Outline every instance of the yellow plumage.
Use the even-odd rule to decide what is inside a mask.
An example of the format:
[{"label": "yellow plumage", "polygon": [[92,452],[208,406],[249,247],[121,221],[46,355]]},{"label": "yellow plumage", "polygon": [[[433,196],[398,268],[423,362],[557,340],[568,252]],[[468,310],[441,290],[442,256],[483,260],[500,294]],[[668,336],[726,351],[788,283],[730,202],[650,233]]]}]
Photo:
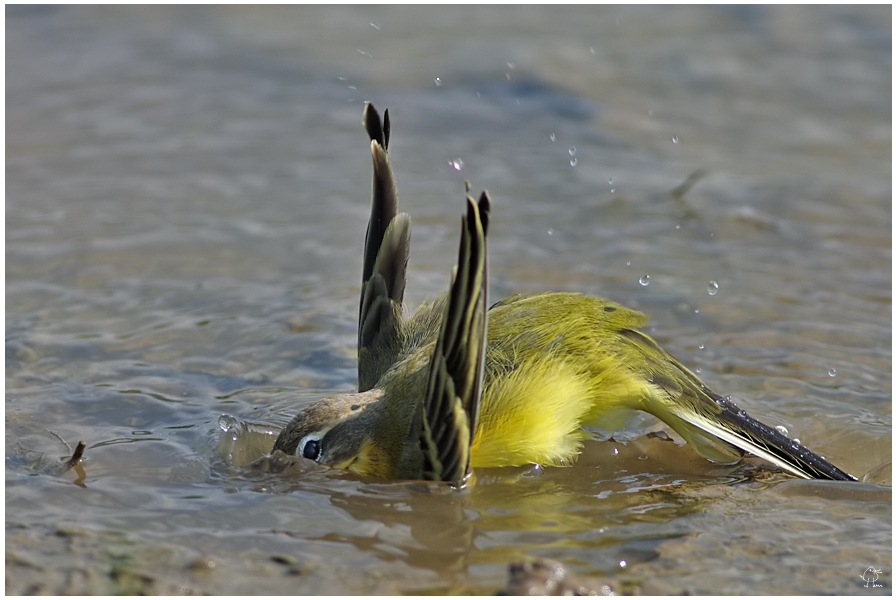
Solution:
[{"label": "yellow plumage", "polygon": [[492,381],[487,381],[483,396],[479,423],[472,447],[471,458],[473,467],[496,467],[535,464],[550,466],[569,465],[573,463],[585,436],[581,426],[584,417],[592,405],[586,379],[573,368],[561,362],[531,361],[523,364],[519,370],[504,374]]},{"label": "yellow plumage", "polygon": [[604,416],[618,408],[629,410],[639,408],[640,385],[611,349],[599,343],[607,333],[624,323],[635,326],[647,320],[643,315],[611,302],[575,294],[553,293],[527,297],[515,297],[497,304],[489,311],[488,346],[486,357],[486,377],[478,428],[472,451],[472,466],[505,466],[531,463],[556,466],[572,464],[587,434],[581,429],[583,424],[602,425]]}]

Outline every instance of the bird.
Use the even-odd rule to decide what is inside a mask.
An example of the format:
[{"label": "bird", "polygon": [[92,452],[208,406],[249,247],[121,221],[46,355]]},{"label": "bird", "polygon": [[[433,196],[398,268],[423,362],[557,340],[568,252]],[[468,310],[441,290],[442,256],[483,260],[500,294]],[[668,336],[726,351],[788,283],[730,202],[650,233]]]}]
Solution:
[{"label": "bird", "polygon": [[800,478],[853,481],[857,479],[777,430],[754,419],[731,400],[710,390],[699,378],[642,331],[648,317],[610,300],[564,291],[512,296],[488,306],[487,233],[493,202],[485,190],[475,201],[466,183],[466,211],[461,220],[460,244],[448,291],[425,303],[405,318],[403,304],[410,245],[410,215],[398,211],[398,193],[389,151],[391,127],[388,109],[382,119],[372,104],[365,104],[362,122],[369,137],[373,166],[371,210],[364,246],[358,337],[358,392],[331,396],[304,407],[280,432],[272,449],[375,479],[441,481],[463,488],[476,468],[533,465],[572,466],[589,434],[584,427],[612,423],[636,410],[657,416],[708,461],[733,465],[749,452]]}]

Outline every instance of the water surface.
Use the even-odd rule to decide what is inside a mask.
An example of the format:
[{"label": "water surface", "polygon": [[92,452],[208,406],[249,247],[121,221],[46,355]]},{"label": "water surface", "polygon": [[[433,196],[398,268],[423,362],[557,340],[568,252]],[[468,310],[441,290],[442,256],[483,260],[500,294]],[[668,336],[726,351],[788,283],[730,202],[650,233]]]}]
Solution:
[{"label": "water surface", "polygon": [[[8,593],[493,593],[505,584],[508,563],[524,558],[559,559],[574,572],[637,593],[891,594],[891,36],[889,8],[335,7],[119,7],[7,8],[6,321],[6,589]],[[491,297],[547,290],[574,290],[612,298],[652,315],[648,333],[719,391],[865,481],[855,485],[796,481],[752,461],[725,467],[707,463],[688,448],[646,434],[662,427],[646,418],[613,440],[588,442],[575,468],[488,470],[464,493],[420,484],[363,481],[326,470],[271,474],[244,466],[299,407],[319,397],[354,390],[357,304],[370,181],[369,147],[360,122],[364,100],[393,114],[393,153],[402,205],[414,220],[408,306],[446,289],[456,247],[465,178],[494,197],[490,250]],[[56,463],[71,453],[58,438],[87,442],[84,481]],[[883,570],[873,589],[861,578],[869,565]],[[243,426],[235,446],[218,423]]]}]

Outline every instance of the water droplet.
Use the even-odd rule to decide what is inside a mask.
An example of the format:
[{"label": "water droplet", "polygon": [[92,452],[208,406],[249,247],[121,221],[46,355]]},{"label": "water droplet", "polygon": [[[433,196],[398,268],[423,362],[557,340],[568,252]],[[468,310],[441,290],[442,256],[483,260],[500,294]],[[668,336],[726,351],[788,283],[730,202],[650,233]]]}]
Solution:
[{"label": "water droplet", "polygon": [[218,425],[223,432],[229,432],[231,428],[238,424],[238,420],[232,416],[227,414],[219,416]]},{"label": "water droplet", "polygon": [[703,350],[705,348],[704,344],[700,343],[699,345],[698,343],[698,349]]},{"label": "water droplet", "polygon": [[775,429],[781,434],[785,436],[789,436],[789,432],[788,432],[787,428],[781,425],[777,425],[779,426],[775,426]]},{"label": "water droplet", "polygon": [[349,85],[348,88],[349,89],[353,90],[357,90],[357,87],[353,85]]},{"label": "water droplet", "polygon": [[506,74],[506,79],[509,80],[511,79],[511,76],[509,72],[507,73]]},{"label": "water droplet", "polygon": [[459,158],[451,159],[448,161],[451,166],[457,171],[459,171],[463,168],[464,164],[461,158],[457,157]]},{"label": "water droplet", "polygon": [[626,266],[631,266],[631,261],[626,261]]},{"label": "water droplet", "polygon": [[547,232],[549,236],[553,235],[553,231],[555,231],[551,228],[550,227],[547,231]]},{"label": "water droplet", "polygon": [[672,136],[672,140],[673,144],[677,144],[679,143],[679,139],[677,135],[673,135],[675,136]]},{"label": "water droplet", "polygon": [[835,377],[837,373],[836,374],[836,369],[832,368],[831,367],[828,371],[828,375],[831,377]]},{"label": "water droplet", "polygon": [[793,438],[793,442],[795,442],[797,444],[801,444],[799,438]]},{"label": "water droplet", "polygon": [[550,138],[551,142],[555,142],[556,140],[556,135],[553,131],[550,135]]},{"label": "water droplet", "polygon": [[613,455],[615,456],[619,454],[619,449],[614,447],[613,450]]},{"label": "water droplet", "polygon": [[511,62],[506,62],[507,67],[512,70],[515,68],[515,64]]},{"label": "water droplet", "polygon": [[710,281],[707,287],[707,293],[712,296],[715,295],[718,291],[719,287],[718,283],[714,281]]},{"label": "water droplet", "polygon": [[681,226],[680,224],[677,224],[675,227],[676,230],[680,230]]},{"label": "water droplet", "polygon": [[700,310],[697,308],[694,309],[695,314],[699,314]]},{"label": "water droplet", "polygon": [[639,283],[643,286],[645,286],[649,285],[649,281],[650,277],[647,273],[639,279]]},{"label": "water droplet", "polygon": [[693,370],[695,370],[695,373],[699,374],[700,372],[701,374],[702,370],[700,367],[697,367]]},{"label": "water droplet", "polygon": [[441,81],[440,77],[436,77],[435,76],[434,81],[437,87],[441,85]]},{"label": "water droplet", "polygon": [[650,458],[646,455],[640,455],[636,458],[638,458],[638,460],[647,460]]},{"label": "water droplet", "polygon": [[371,22],[370,24],[374,29],[379,30],[381,29],[381,26],[378,24]]},{"label": "water droplet", "polygon": [[608,180],[609,185],[613,186],[613,180],[614,179],[610,178]]},{"label": "water droplet", "polygon": [[570,147],[568,151],[570,156],[575,156],[577,151],[575,147]]},{"label": "water droplet", "polygon": [[620,560],[619,563],[619,567],[622,568],[626,568],[627,566],[627,561],[623,560]]},{"label": "water droplet", "polygon": [[243,430],[242,424],[239,420],[232,416],[224,413],[218,420],[218,425],[223,432],[229,434],[229,436],[234,442],[242,436]]},{"label": "water droplet", "polygon": [[570,165],[571,167],[575,167],[577,164],[577,158],[574,157],[570,159]]}]

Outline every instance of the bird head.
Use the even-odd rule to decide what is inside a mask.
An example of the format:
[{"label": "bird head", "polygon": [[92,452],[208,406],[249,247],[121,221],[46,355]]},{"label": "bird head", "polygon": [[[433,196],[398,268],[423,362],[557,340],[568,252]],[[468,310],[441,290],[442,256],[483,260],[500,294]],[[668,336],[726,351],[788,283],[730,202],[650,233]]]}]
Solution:
[{"label": "bird head", "polygon": [[371,418],[368,408],[383,396],[382,390],[374,389],[363,393],[339,395],[318,401],[301,410],[280,433],[274,444],[273,451],[280,450],[288,455],[302,457],[333,467],[353,470],[352,465],[357,462],[366,463],[365,450],[370,444]]}]

